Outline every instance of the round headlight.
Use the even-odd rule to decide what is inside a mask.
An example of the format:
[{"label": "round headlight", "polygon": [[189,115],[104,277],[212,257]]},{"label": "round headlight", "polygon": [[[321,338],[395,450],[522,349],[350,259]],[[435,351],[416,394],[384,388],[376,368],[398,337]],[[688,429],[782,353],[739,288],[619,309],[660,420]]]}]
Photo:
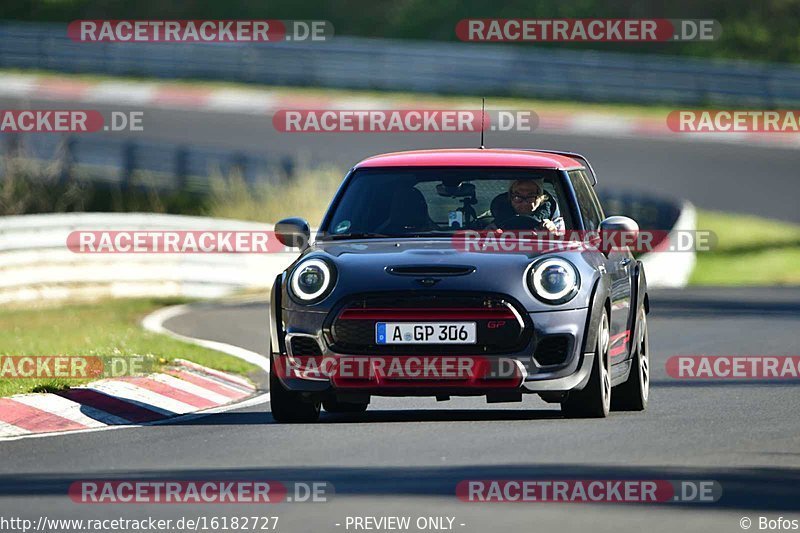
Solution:
[{"label": "round headlight", "polygon": [[303,262],[297,266],[292,274],[291,283],[292,292],[299,299],[305,301],[311,301],[320,298],[328,289],[331,285],[332,275],[330,266],[324,261],[320,259],[310,259]]},{"label": "round headlight", "polygon": [[580,282],[578,271],[571,263],[564,259],[555,257],[545,259],[533,264],[529,271],[529,285],[533,294],[538,298],[548,303],[558,304],[567,302],[574,297],[578,290]]}]

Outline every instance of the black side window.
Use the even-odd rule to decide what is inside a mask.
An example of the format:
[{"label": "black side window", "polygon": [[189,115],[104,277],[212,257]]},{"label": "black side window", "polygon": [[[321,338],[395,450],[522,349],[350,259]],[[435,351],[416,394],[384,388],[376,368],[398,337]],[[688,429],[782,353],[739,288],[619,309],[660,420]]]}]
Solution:
[{"label": "black side window", "polygon": [[597,230],[602,219],[602,211],[592,188],[584,171],[570,171],[569,175],[576,194],[580,210],[586,229],[590,231]]}]

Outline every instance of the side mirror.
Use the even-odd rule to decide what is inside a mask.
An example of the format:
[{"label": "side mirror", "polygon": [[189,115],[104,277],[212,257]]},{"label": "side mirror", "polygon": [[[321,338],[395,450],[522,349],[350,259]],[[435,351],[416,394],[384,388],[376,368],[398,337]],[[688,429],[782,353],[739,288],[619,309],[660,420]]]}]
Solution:
[{"label": "side mirror", "polygon": [[274,231],[277,240],[286,246],[302,249],[307,248],[310,238],[310,228],[308,223],[305,219],[293,217],[284,219],[275,224]]},{"label": "side mirror", "polygon": [[621,248],[635,246],[638,238],[639,228],[637,222],[630,218],[623,216],[610,216],[603,220],[600,224],[599,228],[601,240],[600,250],[607,255],[613,248]]}]

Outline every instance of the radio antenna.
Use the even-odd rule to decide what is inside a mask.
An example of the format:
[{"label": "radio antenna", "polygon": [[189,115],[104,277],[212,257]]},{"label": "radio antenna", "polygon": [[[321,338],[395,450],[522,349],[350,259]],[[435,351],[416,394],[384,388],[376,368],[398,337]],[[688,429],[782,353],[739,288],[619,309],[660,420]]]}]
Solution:
[{"label": "radio antenna", "polygon": [[484,129],[485,107],[485,97],[482,97],[481,123],[480,142],[480,149],[485,149],[484,140]]}]

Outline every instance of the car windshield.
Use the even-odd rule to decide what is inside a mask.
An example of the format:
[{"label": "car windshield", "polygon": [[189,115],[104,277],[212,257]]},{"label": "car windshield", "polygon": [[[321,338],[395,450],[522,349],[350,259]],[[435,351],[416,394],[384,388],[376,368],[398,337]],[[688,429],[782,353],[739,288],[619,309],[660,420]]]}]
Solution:
[{"label": "car windshield", "polygon": [[459,168],[417,168],[359,169],[352,175],[340,200],[321,229],[323,238],[334,239],[433,236],[450,236],[460,230],[522,229],[545,230],[550,221],[560,229],[573,229],[573,216],[564,189],[563,177],[558,171],[545,169],[519,169]]}]

